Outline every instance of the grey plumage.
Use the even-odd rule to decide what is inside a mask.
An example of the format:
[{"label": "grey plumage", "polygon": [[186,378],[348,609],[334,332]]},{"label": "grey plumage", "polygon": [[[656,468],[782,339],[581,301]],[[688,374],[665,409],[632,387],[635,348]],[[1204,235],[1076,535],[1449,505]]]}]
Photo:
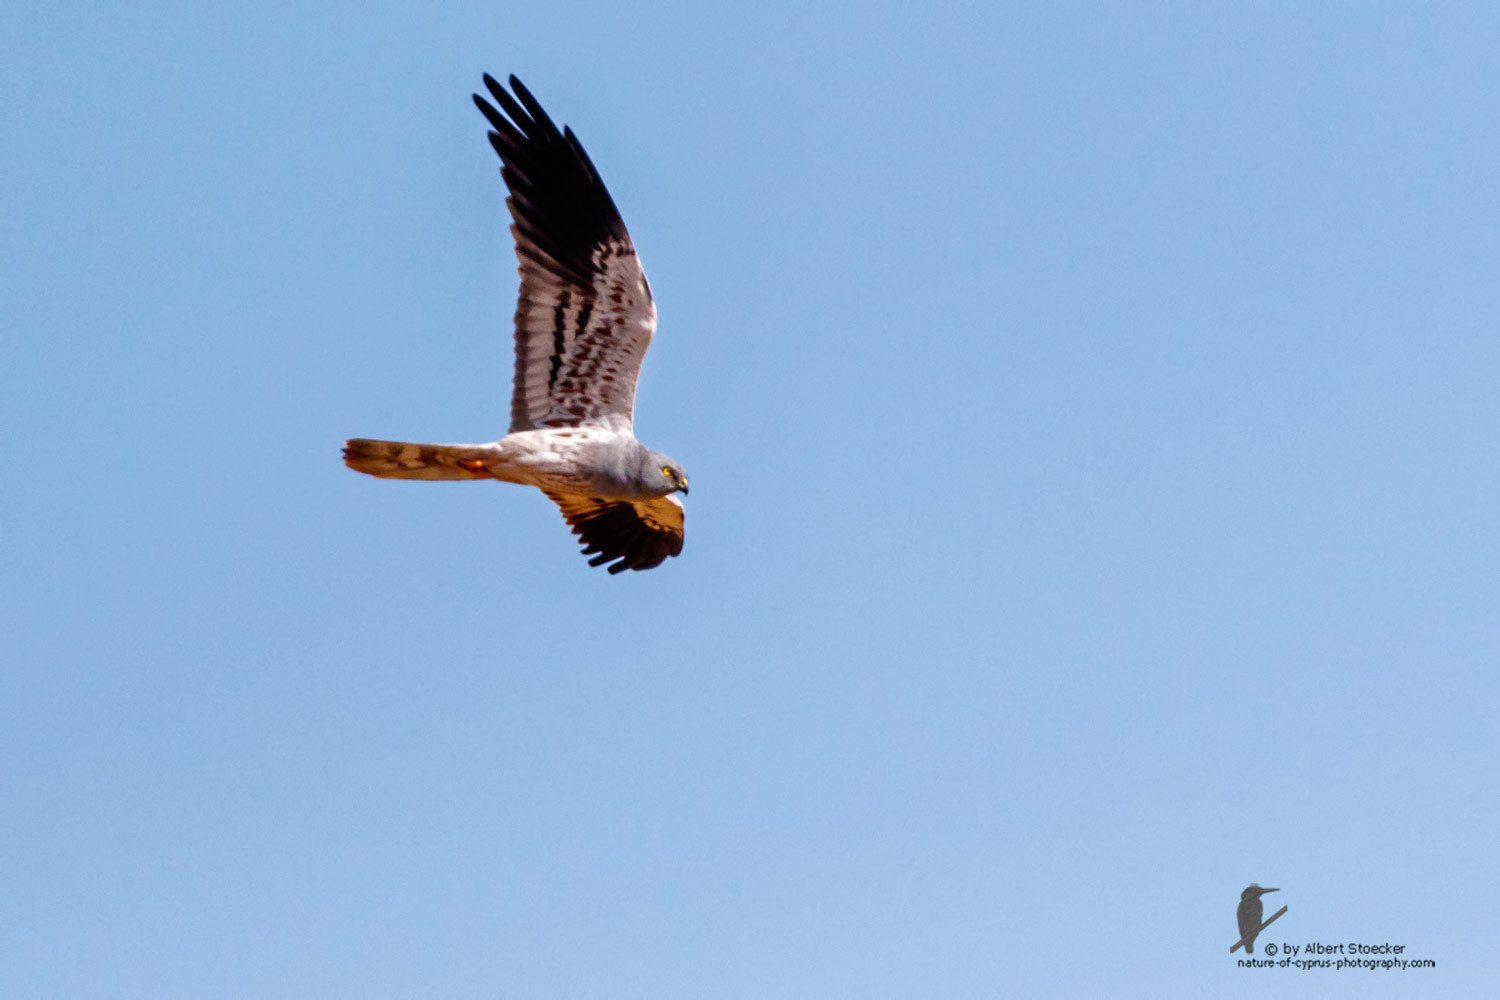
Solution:
[{"label": "grey plumage", "polygon": [[345,462],[351,469],[384,478],[431,480],[491,479],[537,486],[559,506],[595,566],[608,562],[611,573],[652,568],[683,549],[683,506],[674,494],[689,492],[682,466],[638,442],[633,435],[634,393],[641,363],[655,329],[656,313],[649,285],[613,200],[571,128],[560,131],[517,78],[509,78],[514,96],[486,73],[485,87],[499,109],[476,93],[474,101],[493,129],[488,138],[501,159],[521,279],[515,322],[515,365],[509,434],[492,444],[445,445],[352,439],[345,444]]}]

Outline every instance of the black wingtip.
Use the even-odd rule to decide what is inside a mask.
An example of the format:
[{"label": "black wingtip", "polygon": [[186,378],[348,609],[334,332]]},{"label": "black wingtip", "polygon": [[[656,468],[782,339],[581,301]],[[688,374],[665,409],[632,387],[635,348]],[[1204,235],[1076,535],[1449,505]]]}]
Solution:
[{"label": "black wingtip", "polygon": [[489,95],[473,94],[474,104],[490,125],[489,142],[503,163],[502,175],[511,192],[511,212],[518,226],[518,253],[582,288],[591,288],[594,276],[594,252],[599,246],[613,243],[626,248],[631,244],[622,219],[598,172],[571,129],[561,132],[533,95],[514,73],[509,77],[511,92],[487,72],[481,75]]},{"label": "black wingtip", "polygon": [[484,97],[477,93],[471,95],[475,105],[488,120],[495,111]]}]

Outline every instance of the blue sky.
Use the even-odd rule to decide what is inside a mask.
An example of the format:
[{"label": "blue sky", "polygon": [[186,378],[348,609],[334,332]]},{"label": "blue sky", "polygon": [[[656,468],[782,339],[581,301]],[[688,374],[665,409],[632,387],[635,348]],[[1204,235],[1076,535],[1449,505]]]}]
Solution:
[{"label": "blue sky", "polygon": [[[1500,380],[1500,15],[1484,4],[627,5],[623,4],[22,4],[1,11],[0,412],[11,437],[0,493],[0,994],[18,997],[534,997],[1459,996],[1492,989],[1496,896]],[[552,506],[519,487],[378,482],[342,468],[341,439],[486,440],[505,430],[515,278],[496,165],[469,97],[483,72],[516,73],[583,139],[625,216],[655,289],[662,322],[638,394],[638,433],[690,471],[686,552],[658,570],[614,578],[586,566]],[[1435,971],[1240,970],[1229,955],[1238,892],[1251,881],[1283,888],[1273,942],[1398,942]]]}]

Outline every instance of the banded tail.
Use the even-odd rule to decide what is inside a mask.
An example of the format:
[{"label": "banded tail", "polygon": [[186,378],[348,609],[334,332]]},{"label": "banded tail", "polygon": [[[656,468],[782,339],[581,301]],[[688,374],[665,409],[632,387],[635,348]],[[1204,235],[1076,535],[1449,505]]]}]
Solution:
[{"label": "banded tail", "polygon": [[383,478],[418,480],[471,480],[495,478],[486,466],[496,458],[494,445],[436,445],[365,439],[349,439],[344,445],[344,462],[352,470]]}]

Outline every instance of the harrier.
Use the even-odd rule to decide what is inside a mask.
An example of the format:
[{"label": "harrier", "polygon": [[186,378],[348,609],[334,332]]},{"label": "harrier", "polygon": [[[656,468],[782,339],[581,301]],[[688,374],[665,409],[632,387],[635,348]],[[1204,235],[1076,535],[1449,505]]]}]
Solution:
[{"label": "harrier", "polygon": [[344,446],[344,461],[353,470],[384,478],[420,480],[493,480],[537,486],[558,505],[594,566],[608,563],[610,573],[650,569],[682,551],[685,513],[676,493],[688,494],[688,480],[679,463],[640,444],[633,434],[634,396],[639,370],[657,323],[651,290],[618,210],[589,158],[570,128],[559,129],[515,75],[508,80],[514,96],[486,73],[484,83],[495,104],[476,93],[474,101],[491,126],[488,139],[500,158],[519,264],[520,290],[515,319],[515,369],[508,435],[489,444],[438,445],[351,438]]}]

